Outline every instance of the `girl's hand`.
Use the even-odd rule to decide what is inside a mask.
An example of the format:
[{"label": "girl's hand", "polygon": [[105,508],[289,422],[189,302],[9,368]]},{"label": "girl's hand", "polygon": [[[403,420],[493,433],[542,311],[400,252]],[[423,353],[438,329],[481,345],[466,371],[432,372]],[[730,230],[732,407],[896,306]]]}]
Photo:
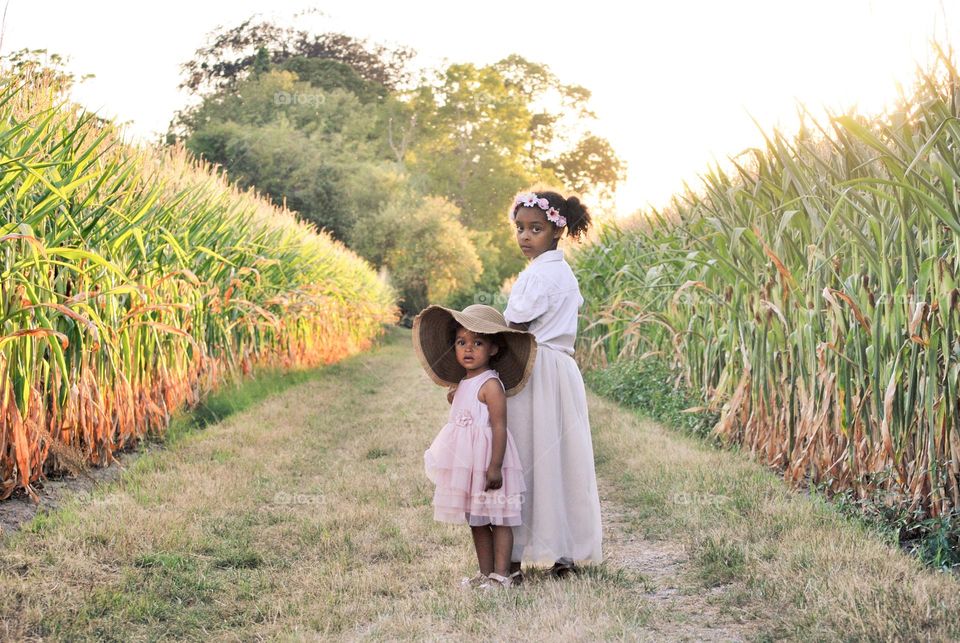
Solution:
[{"label": "girl's hand", "polygon": [[447,395],[448,403],[452,404],[453,398],[457,388],[456,384],[455,386],[451,387],[449,390]]},{"label": "girl's hand", "polygon": [[502,486],[502,472],[501,467],[491,467],[487,469],[486,478],[486,485],[485,490],[498,489]]}]

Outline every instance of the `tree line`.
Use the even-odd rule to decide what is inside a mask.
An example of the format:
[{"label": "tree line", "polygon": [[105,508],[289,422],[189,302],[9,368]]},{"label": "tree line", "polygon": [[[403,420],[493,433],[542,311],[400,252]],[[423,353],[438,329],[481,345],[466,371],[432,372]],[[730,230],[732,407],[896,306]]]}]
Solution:
[{"label": "tree line", "polygon": [[230,179],[245,187],[254,186],[277,204],[284,204],[386,272],[402,296],[401,307],[409,315],[436,301],[457,306],[473,301],[475,291],[497,292],[505,279],[522,269],[524,263],[505,221],[505,206],[516,192],[537,182],[610,199],[626,169],[607,140],[588,131],[596,116],[589,108],[590,90],[563,82],[548,67],[513,54],[491,65],[459,63],[413,75],[410,64],[416,53],[408,47],[388,48],[338,33],[312,34],[302,30],[248,20],[235,27],[220,29],[182,67],[184,88],[196,97],[196,103],[178,112],[170,124],[165,144],[181,141],[194,153],[221,166]]}]

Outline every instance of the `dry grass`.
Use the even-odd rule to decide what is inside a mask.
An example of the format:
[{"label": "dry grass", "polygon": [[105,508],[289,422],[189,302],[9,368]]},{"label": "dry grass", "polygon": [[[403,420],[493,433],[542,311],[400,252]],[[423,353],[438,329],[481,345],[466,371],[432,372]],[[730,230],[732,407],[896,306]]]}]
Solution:
[{"label": "dry grass", "polygon": [[930,571],[865,525],[846,518],[819,497],[791,491],[776,474],[743,455],[711,449],[695,438],[687,437],[630,414],[611,401],[591,397],[591,422],[595,431],[600,474],[615,486],[617,498],[631,510],[628,529],[641,537],[680,545],[690,554],[689,588],[729,587],[731,591],[718,595],[718,601],[735,613],[759,618],[757,640],[956,640],[960,635],[960,580],[948,573]]},{"label": "dry grass", "polygon": [[[422,454],[449,409],[441,390],[430,383],[415,362],[407,330],[393,329],[385,346],[323,370],[319,376],[178,441],[171,449],[145,455],[119,480],[35,520],[0,549],[0,635],[5,639],[45,638],[123,640],[185,639],[448,638],[681,639],[726,638],[687,609],[709,606],[713,620],[756,618],[737,638],[912,639],[922,626],[934,639],[956,634],[959,594],[956,580],[932,574],[810,499],[784,490],[775,476],[732,454],[715,452],[639,419],[609,402],[590,396],[599,467],[605,481],[606,517],[617,506],[611,561],[562,584],[535,573],[523,589],[489,595],[458,590],[457,581],[475,569],[468,529],[434,523],[429,505],[432,490],[422,471]],[[644,538],[683,554],[677,593],[663,593],[656,565],[679,565],[674,559],[645,566],[631,564],[631,550],[642,556]]]},{"label": "dry grass", "polygon": [[513,631],[519,636],[618,637],[643,626],[651,610],[643,606],[643,585],[630,576],[596,568],[568,585],[535,578],[524,591],[490,596],[462,592],[456,587],[461,576],[473,573],[474,564],[468,529],[434,523],[429,505],[432,490],[422,471],[422,452],[440,426],[448,408],[443,393],[418,369],[409,342],[409,331],[396,330],[387,347],[325,369],[325,374],[179,441],[173,450],[145,456],[119,481],[28,526],[0,552],[0,602],[5,638],[49,637],[141,640],[165,637],[235,639],[341,637],[415,638],[454,635],[488,639]]}]

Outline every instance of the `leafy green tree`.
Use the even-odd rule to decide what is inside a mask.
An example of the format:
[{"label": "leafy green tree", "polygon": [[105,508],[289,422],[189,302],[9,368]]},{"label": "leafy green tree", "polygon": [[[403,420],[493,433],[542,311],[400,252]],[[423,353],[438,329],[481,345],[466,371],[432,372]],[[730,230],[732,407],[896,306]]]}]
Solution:
[{"label": "leafy green tree", "polygon": [[393,284],[402,294],[401,307],[406,314],[414,314],[431,303],[445,303],[459,293],[470,292],[477,282],[482,266],[474,241],[474,234],[459,222],[459,210],[455,205],[440,197],[424,197],[408,190],[399,190],[380,211],[367,213],[360,218],[351,238],[351,247],[377,265],[385,266]]},{"label": "leafy green tree", "polygon": [[[251,18],[233,28],[217,30],[210,35],[211,42],[198,50],[193,58],[181,66],[185,79],[179,86],[199,95],[213,94],[228,88],[254,71],[285,64],[293,65],[289,68],[299,73],[308,70],[295,68],[299,65],[314,65],[318,59],[342,63],[360,78],[391,91],[407,80],[406,64],[415,53],[410,47],[391,49],[338,33],[311,34],[302,30],[281,27],[269,22],[256,22]],[[303,77],[316,82],[316,73],[306,73]],[[339,66],[334,73],[350,75]],[[317,86],[333,88],[321,83]],[[300,62],[291,62],[299,57]]]},{"label": "leafy green tree", "polygon": [[[524,150],[531,115],[524,99],[506,86],[502,77],[493,67],[480,67],[470,64],[456,64],[449,66],[435,86],[421,86],[411,101],[416,114],[418,127],[408,162],[411,173],[423,175],[426,192],[443,196],[460,207],[460,223],[472,230],[485,233],[489,241],[497,241],[496,229],[504,227],[505,204],[516,191],[535,179],[523,164]],[[520,256],[512,265],[505,261],[507,246],[496,243],[484,246],[482,282],[497,282],[522,264]]]},{"label": "leafy green tree", "polygon": [[533,174],[540,174],[542,166],[548,163],[558,146],[569,147],[575,126],[597,116],[587,107],[592,93],[582,86],[565,84],[544,64],[530,61],[513,54],[491,66],[502,77],[505,87],[528,107],[530,114],[524,145],[525,154],[523,160],[525,167]]},{"label": "leafy green tree", "polygon": [[276,67],[280,69],[294,72],[300,80],[308,83],[313,87],[320,88],[329,91],[340,89],[348,91],[364,103],[385,99],[389,94],[388,88],[379,83],[364,79],[359,73],[346,63],[336,60],[324,58],[312,58],[304,56],[296,56],[285,60]]},{"label": "leafy green tree", "polygon": [[232,92],[208,96],[193,110],[194,124],[186,145],[192,152],[222,166],[230,178],[243,186],[255,186],[274,200],[296,210],[302,218],[330,231],[336,238],[345,239],[360,209],[380,209],[388,194],[376,187],[395,179],[390,176],[393,169],[381,119],[382,104],[365,104],[352,92],[341,89],[326,91],[300,80],[292,71],[270,70],[236,83]]},{"label": "leafy green tree", "polygon": [[575,142],[578,126],[595,115],[586,107],[591,94],[584,87],[562,84],[546,65],[530,62],[519,56],[511,56],[493,65],[454,64],[410,94],[409,100],[418,127],[406,161],[410,172],[425,176],[426,192],[446,197],[460,208],[462,224],[485,235],[481,287],[496,290],[504,278],[522,269],[524,260],[517,250],[505,218],[510,199],[518,190],[535,183],[562,185],[580,192],[611,192],[624,175],[623,167],[606,140],[591,134]]},{"label": "leafy green tree", "polygon": [[308,136],[283,119],[262,126],[243,125],[230,121],[217,121],[200,130],[188,140],[188,148],[196,154],[223,166],[232,180],[242,187],[254,187],[279,205],[283,205],[299,213],[300,217],[331,233],[336,238],[343,239],[352,223],[349,201],[341,185],[341,175],[338,169],[326,161],[320,147],[313,144]]},{"label": "leafy green tree", "polygon": [[562,153],[555,159],[544,162],[544,166],[554,172],[567,185],[577,192],[595,192],[597,196],[608,200],[612,198],[617,184],[625,179],[626,171],[625,163],[619,159],[606,139],[587,133],[572,149]]},{"label": "leafy green tree", "polygon": [[222,30],[183,67],[186,77],[183,85],[201,97],[200,103],[182,111],[171,125],[170,138],[184,137],[190,150],[224,167],[231,179],[256,188],[338,237],[376,265],[386,267],[403,291],[408,311],[433,300],[468,303],[475,288],[497,293],[504,279],[524,268],[506,217],[506,207],[516,191],[534,184],[559,186],[590,194],[611,194],[625,173],[609,142],[584,130],[584,123],[595,117],[588,107],[591,92],[580,86],[563,84],[547,66],[513,55],[491,65],[452,64],[411,89],[404,65],[413,50],[373,47],[343,34],[312,34],[248,20],[234,29]]}]

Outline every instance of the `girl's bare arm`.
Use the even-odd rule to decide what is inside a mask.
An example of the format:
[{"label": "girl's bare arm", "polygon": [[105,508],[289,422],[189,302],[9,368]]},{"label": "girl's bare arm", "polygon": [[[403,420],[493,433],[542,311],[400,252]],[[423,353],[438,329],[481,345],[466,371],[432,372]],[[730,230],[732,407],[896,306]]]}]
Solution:
[{"label": "girl's bare arm", "polygon": [[481,386],[478,399],[486,404],[488,408],[492,432],[491,459],[488,467],[486,489],[499,489],[502,484],[502,467],[506,446],[507,432],[506,397],[503,389],[499,381],[489,380]]}]

